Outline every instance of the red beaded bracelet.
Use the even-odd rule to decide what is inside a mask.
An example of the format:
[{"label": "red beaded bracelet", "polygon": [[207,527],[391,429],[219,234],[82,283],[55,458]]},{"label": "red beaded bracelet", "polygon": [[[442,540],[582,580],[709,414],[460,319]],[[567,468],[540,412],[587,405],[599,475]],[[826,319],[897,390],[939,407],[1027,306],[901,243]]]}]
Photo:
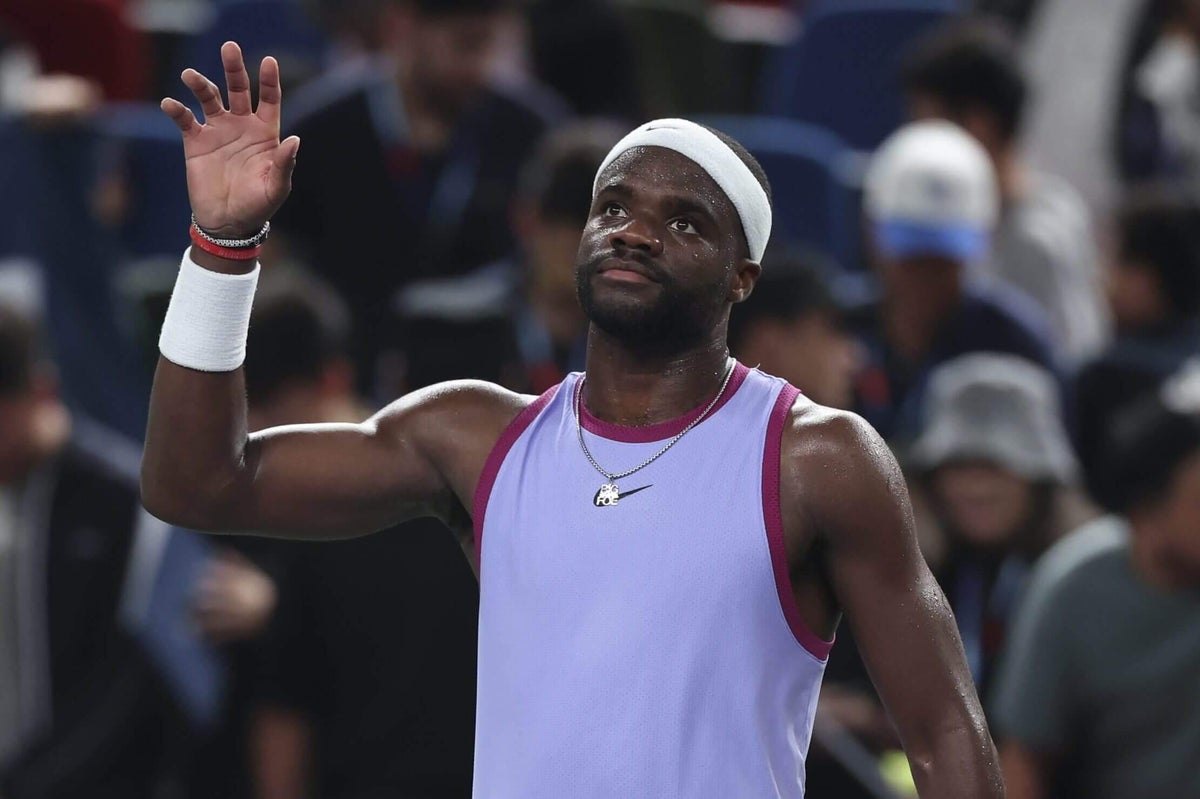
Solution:
[{"label": "red beaded bracelet", "polygon": [[212,242],[202,236],[197,226],[193,224],[190,228],[190,236],[194,246],[203,251],[218,257],[231,260],[244,261],[257,259],[260,255],[263,248],[261,244],[255,247],[234,249],[223,247]]}]

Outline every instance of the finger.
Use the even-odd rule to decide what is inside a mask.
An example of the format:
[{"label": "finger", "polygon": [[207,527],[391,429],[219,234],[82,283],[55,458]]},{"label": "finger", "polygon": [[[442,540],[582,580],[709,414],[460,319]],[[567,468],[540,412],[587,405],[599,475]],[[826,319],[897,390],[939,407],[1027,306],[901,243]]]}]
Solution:
[{"label": "finger", "polygon": [[252,103],[250,91],[250,79],[245,67],[242,53],[239,46],[235,42],[229,41],[224,44],[221,49],[221,58],[225,73],[229,107],[230,112],[237,115],[249,115],[252,111]]},{"label": "finger", "polygon": [[197,135],[201,127],[190,109],[180,102],[172,98],[164,98],[159,106],[175,123],[179,127],[184,139]]},{"label": "finger", "polygon": [[281,87],[279,67],[277,62],[272,56],[263,59],[260,69],[260,79],[259,102],[257,114],[262,121],[276,126],[280,124],[281,110]]},{"label": "finger", "polygon": [[292,175],[297,161],[300,140],[298,136],[290,136],[277,147],[273,157],[273,167],[269,191],[272,200],[277,202],[283,200],[291,190]]},{"label": "finger", "polygon": [[212,119],[226,112],[217,86],[193,68],[184,70],[181,77],[183,81],[198,99],[206,119]]}]

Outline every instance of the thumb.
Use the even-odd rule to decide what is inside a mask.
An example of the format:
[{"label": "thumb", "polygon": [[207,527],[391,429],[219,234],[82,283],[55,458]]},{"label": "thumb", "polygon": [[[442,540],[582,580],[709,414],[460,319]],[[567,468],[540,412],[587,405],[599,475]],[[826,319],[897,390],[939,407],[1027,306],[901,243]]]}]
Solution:
[{"label": "thumb", "polygon": [[290,190],[292,174],[294,170],[301,139],[297,136],[290,136],[277,147],[272,159],[276,174],[275,188],[285,194]]}]

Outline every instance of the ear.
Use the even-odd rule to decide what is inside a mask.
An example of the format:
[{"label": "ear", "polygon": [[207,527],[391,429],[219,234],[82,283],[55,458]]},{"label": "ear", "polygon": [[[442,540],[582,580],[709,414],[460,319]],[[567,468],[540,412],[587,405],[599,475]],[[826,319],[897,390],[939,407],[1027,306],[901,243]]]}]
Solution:
[{"label": "ear", "polygon": [[761,264],[744,257],[738,264],[736,273],[730,287],[726,300],[735,304],[745,301],[751,294],[762,272]]}]

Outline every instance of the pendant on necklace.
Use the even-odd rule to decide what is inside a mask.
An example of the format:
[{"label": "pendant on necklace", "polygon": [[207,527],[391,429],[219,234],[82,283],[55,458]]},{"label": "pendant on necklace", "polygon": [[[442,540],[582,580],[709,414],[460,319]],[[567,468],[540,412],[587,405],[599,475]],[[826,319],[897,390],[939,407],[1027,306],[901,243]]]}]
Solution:
[{"label": "pendant on necklace", "polygon": [[614,482],[602,484],[594,498],[594,505],[597,507],[611,507],[617,505],[620,499],[620,492],[617,484]]}]

